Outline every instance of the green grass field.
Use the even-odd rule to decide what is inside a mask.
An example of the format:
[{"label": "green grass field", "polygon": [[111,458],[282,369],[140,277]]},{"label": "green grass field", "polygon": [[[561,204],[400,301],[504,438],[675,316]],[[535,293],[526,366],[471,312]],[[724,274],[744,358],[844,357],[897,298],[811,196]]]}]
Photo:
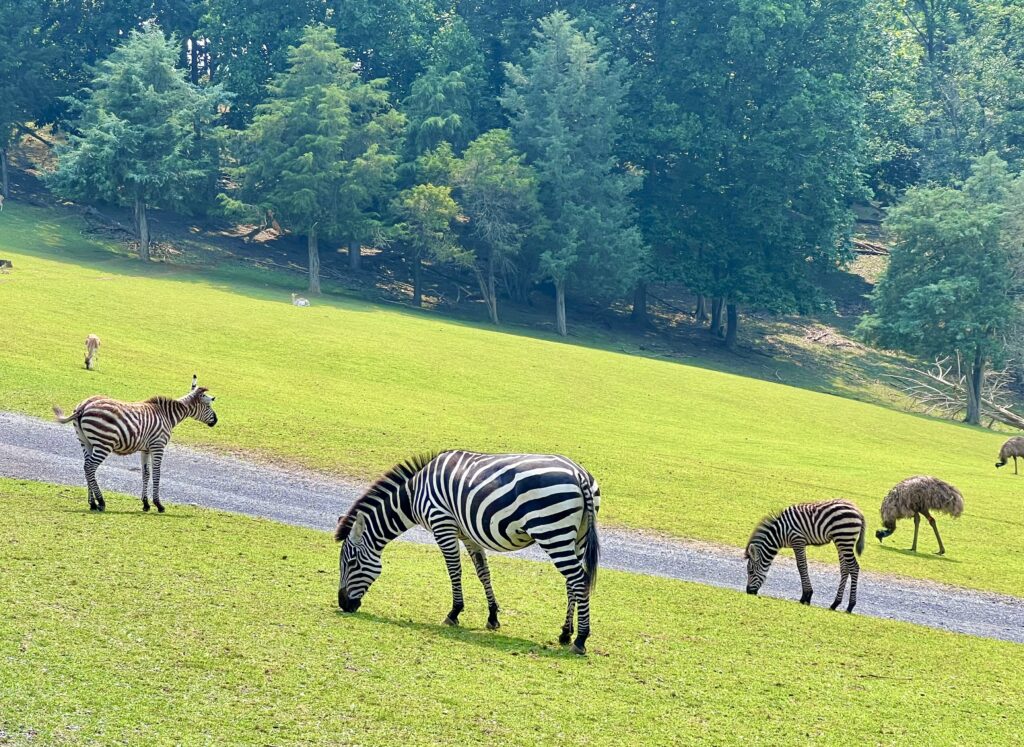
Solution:
[{"label": "green grass field", "polygon": [[[839,397],[669,361],[623,354],[603,347],[449,321],[432,314],[334,296],[316,299],[312,308],[294,308],[288,301],[297,276],[251,270],[142,265],[81,234],[77,222],[40,209],[10,204],[0,217],[0,256],[14,260],[15,272],[0,277],[0,310],[6,342],[0,357],[0,407],[47,417],[53,402],[68,408],[95,392],[126,399],[185,393],[193,370],[216,396],[221,423],[216,429],[184,424],[175,435],[179,442],[253,454],[365,479],[414,452],[441,448],[564,453],[588,467],[603,484],[601,521],[742,546],[760,515],[791,503],[840,495],[856,500],[875,526],[878,504],[891,485],[912,474],[931,473],[960,486],[967,500],[961,520],[938,519],[949,553],[942,559],[930,554],[935,540],[924,529],[921,555],[907,555],[911,530],[905,524],[883,548],[872,542],[862,560],[866,568],[1024,596],[1024,477],[992,468],[1002,436]],[[90,332],[103,338],[97,372],[82,370],[83,339]],[[831,560],[835,551],[825,549],[816,556]]]},{"label": "green grass field", "polygon": [[355,617],[336,611],[337,548],[327,534],[183,506],[161,516],[116,508],[100,516],[84,510],[82,490],[0,479],[0,744],[366,744],[852,744],[1008,744],[1017,739],[1024,714],[1024,647],[668,580],[604,571],[594,599],[590,656],[577,658],[555,643],[564,610],[564,583],[551,565],[497,557],[492,560],[495,587],[504,609],[501,631],[485,631],[486,605],[470,570],[465,574],[468,606],[459,630],[440,625],[451,598],[443,561],[435,548],[396,543],[385,552],[385,570]]}]

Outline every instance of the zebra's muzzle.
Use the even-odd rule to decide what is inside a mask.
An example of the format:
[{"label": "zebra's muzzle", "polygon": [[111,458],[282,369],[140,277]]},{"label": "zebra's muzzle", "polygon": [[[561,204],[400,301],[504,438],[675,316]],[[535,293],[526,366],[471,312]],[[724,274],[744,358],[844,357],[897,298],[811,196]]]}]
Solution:
[{"label": "zebra's muzzle", "polygon": [[344,612],[349,613],[353,613],[357,611],[361,605],[361,599],[350,599],[339,589],[338,596],[338,604],[340,609]]},{"label": "zebra's muzzle", "polygon": [[757,595],[758,591],[758,587],[754,587],[748,586],[746,589],[746,593],[752,595]]}]

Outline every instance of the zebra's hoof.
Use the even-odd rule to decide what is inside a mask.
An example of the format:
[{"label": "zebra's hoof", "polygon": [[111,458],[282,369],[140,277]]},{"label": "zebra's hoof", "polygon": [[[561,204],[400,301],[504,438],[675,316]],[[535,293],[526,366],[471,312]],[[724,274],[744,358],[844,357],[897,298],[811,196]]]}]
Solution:
[{"label": "zebra's hoof", "polygon": [[157,504],[157,509],[159,513],[163,513],[165,512],[165,508],[162,504]]},{"label": "zebra's hoof", "polygon": [[561,645],[566,645],[570,643],[572,639],[572,631],[563,631],[560,635],[558,640]]},{"label": "zebra's hoof", "polygon": [[449,617],[446,617],[443,622],[444,625],[449,626],[457,626],[459,625],[458,621],[453,619]]},{"label": "zebra's hoof", "polygon": [[97,511],[98,509],[97,505],[91,504],[89,506],[89,511]]},{"label": "zebra's hoof", "polygon": [[97,506],[97,510],[101,512],[105,511],[105,504],[100,504]]},{"label": "zebra's hoof", "polygon": [[150,506],[147,502],[142,505],[142,510],[147,513],[150,509]]},{"label": "zebra's hoof", "polygon": [[574,643],[571,648],[572,653],[583,656],[586,655],[586,651],[585,647]]},{"label": "zebra's hoof", "polygon": [[488,621],[485,627],[489,630],[496,630],[500,629],[500,622],[496,620],[494,621]]},{"label": "zebra's hoof", "polygon": [[837,603],[830,606],[830,610],[834,611],[837,609],[838,605],[838,603]]}]

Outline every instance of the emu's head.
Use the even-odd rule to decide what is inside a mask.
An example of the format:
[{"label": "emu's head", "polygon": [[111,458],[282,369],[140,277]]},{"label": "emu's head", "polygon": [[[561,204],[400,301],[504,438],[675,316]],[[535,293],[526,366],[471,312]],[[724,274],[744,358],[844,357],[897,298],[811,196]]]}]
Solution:
[{"label": "emu's head", "polygon": [[193,375],[192,388],[188,396],[189,406],[189,417],[206,424],[210,427],[215,426],[218,420],[217,416],[212,407],[215,397],[209,395],[207,387],[201,387],[197,386],[197,376]]},{"label": "emu's head", "polygon": [[747,564],[747,579],[746,590],[748,594],[756,595],[766,579],[768,571],[774,559],[776,552],[767,549],[753,540],[747,545],[744,556]]},{"label": "emu's head", "polygon": [[380,575],[382,569],[381,556],[381,548],[371,539],[372,532],[367,530],[367,513],[359,512],[354,518],[350,516],[340,517],[334,537],[343,543],[340,551],[339,570],[338,606],[346,613],[355,613],[359,608],[363,597],[371,585]]}]

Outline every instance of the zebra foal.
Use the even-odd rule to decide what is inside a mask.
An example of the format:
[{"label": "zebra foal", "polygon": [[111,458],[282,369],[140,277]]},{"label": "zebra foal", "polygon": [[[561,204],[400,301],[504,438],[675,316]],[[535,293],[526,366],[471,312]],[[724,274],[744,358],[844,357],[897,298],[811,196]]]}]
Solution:
[{"label": "zebra foal", "polygon": [[784,547],[791,547],[794,551],[802,587],[801,603],[810,605],[813,592],[807,568],[806,547],[834,543],[838,551],[840,563],[840,580],[837,595],[830,608],[835,610],[842,602],[848,576],[850,580],[850,592],[847,612],[852,612],[856,603],[859,566],[856,556],[863,552],[865,537],[865,520],[859,509],[850,502],[838,499],[821,502],[800,504],[787,508],[777,515],[771,515],[762,520],[753,532],[746,547],[745,558],[747,562],[747,593],[757,594],[778,551]]},{"label": "zebra foal", "polygon": [[128,403],[101,396],[93,396],[81,402],[70,416],[65,417],[61,408],[55,406],[53,410],[58,423],[72,422],[83,451],[85,472],[90,510],[104,511],[105,502],[96,478],[96,471],[110,453],[122,455],[141,452],[143,485],[142,492],[142,511],[149,511],[150,505],[147,496],[151,475],[153,503],[161,514],[165,509],[159,498],[160,469],[164,451],[174,427],[187,418],[192,418],[213,427],[217,422],[217,416],[211,406],[215,398],[207,394],[207,388],[197,386],[197,379],[194,374],[191,391],[186,395],[177,399],[159,396],[137,403]]},{"label": "zebra foal", "polygon": [[538,543],[566,579],[568,607],[559,640],[564,645],[572,641],[574,612],[578,608],[578,631],[571,650],[582,655],[590,632],[589,601],[598,570],[599,552],[596,516],[599,509],[600,489],[592,475],[573,461],[557,455],[515,454],[485,454],[463,451],[450,451],[411,459],[392,468],[369,489],[338,522],[334,536],[340,543],[338,605],[345,612],[357,612],[370,585],[381,575],[381,551],[391,541],[418,523],[432,533],[444,557],[452,587],[452,606],[444,622],[455,626],[464,606],[459,542],[465,546],[484,589],[489,609],[487,629],[499,629],[499,608],[491,583],[485,550],[508,552]]}]

